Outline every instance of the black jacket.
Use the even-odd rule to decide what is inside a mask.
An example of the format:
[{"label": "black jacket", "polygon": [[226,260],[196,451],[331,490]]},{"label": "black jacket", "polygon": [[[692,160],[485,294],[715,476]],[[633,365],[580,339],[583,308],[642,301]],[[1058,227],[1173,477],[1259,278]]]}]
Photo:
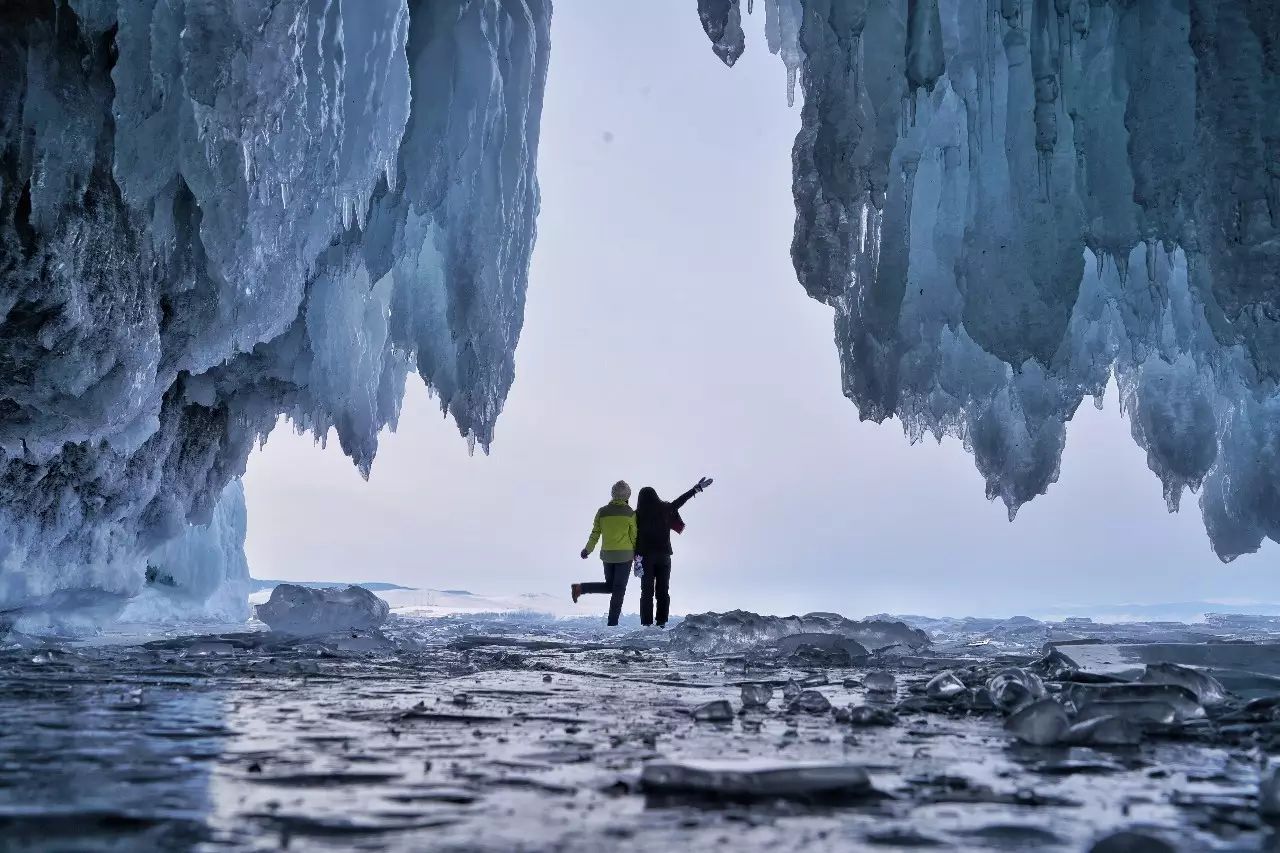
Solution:
[{"label": "black jacket", "polygon": [[673,525],[683,528],[678,513],[680,508],[697,493],[696,487],[681,495],[672,502],[661,502],[661,515],[637,507],[636,519],[637,525],[637,541],[635,551],[638,556],[647,557],[664,555],[668,556],[673,553],[670,536]]}]

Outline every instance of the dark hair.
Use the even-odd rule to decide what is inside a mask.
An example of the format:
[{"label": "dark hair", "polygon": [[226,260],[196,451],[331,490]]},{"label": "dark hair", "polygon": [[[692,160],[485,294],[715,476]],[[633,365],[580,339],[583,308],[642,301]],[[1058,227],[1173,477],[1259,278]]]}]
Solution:
[{"label": "dark hair", "polygon": [[647,486],[640,489],[637,495],[636,508],[636,518],[638,527],[645,529],[652,527],[655,531],[666,527],[666,515],[663,503],[653,487]]},{"label": "dark hair", "polygon": [[656,511],[661,509],[662,502],[654,488],[649,486],[645,486],[639,490],[637,497],[637,512],[646,511]]}]

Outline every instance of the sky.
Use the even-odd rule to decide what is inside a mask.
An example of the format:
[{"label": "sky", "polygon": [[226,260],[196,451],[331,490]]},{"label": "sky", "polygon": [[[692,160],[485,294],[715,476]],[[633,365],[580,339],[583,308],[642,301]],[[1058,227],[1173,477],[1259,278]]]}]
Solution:
[{"label": "sky", "polygon": [[[599,559],[579,560],[594,513],[618,478],[654,487],[668,500],[707,474],[717,482],[682,512],[689,528],[674,541],[673,613],[742,609],[782,614],[825,610],[848,614],[1009,615],[1091,604],[1280,600],[1274,547],[1225,565],[1212,555],[1193,495],[1171,516],[1111,391],[1101,413],[1086,403],[1071,424],[1059,482],[1009,522],[1003,504],[988,502],[971,458],[955,440],[909,445],[898,423],[865,424],[841,391],[830,309],[809,299],[797,283],[788,257],[793,222],[790,153],[800,111],[785,104],[785,68],[765,50],[761,9],[748,22],[748,51],[732,70],[716,60],[688,0],[559,0],[555,15],[538,166],[543,199],[515,380],[490,455],[474,455],[412,376],[398,432],[385,435],[368,483],[331,441],[325,450],[283,425],[250,461],[245,481],[249,511],[248,558],[256,578],[384,582],[495,595],[536,592],[567,595],[570,582],[600,578]],[[579,606],[583,614],[604,613],[606,597],[587,597]],[[627,610],[638,607],[638,589],[631,590]]]}]

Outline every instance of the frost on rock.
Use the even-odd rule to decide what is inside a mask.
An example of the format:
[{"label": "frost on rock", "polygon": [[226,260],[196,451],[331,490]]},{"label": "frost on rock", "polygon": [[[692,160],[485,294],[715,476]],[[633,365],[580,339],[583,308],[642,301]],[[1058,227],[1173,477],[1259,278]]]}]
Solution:
[{"label": "frost on rock", "polygon": [[1193,0],[1187,3],[1120,3],[1107,0],[889,0],[764,0],[766,41],[805,91],[793,156],[796,221],[792,253],[799,280],[811,296],[833,306],[845,391],[866,419],[900,418],[910,439],[956,435],[973,454],[990,498],[1001,498],[1011,514],[1057,479],[1067,422],[1087,395],[1099,403],[1113,375],[1132,430],[1174,511],[1186,489],[1196,491],[1213,547],[1224,561],[1257,549],[1264,538],[1280,539],[1280,256],[1280,6],[1270,0]]},{"label": "frost on rock", "polygon": [[[358,3],[256,0],[225,4],[167,0],[32,0],[0,8],[0,343],[0,610],[120,604],[146,587],[149,563],[173,580],[173,598],[206,608],[215,595],[209,560],[221,546],[195,544],[188,526],[218,525],[218,499],[282,415],[323,441],[332,428],[343,450],[367,476],[381,428],[395,425],[407,372],[416,369],[469,441],[487,446],[512,377],[538,200],[534,171],[547,58],[550,0],[372,0]],[[227,554],[221,577],[241,575],[242,555]],[[186,549],[193,569],[166,569]]]},{"label": "frost on rock", "polygon": [[352,629],[369,629],[379,627],[389,616],[389,604],[370,591],[354,585],[343,588],[310,588],[288,583],[276,585],[268,601],[255,607],[255,615],[273,630],[285,633],[303,635],[325,634]]}]

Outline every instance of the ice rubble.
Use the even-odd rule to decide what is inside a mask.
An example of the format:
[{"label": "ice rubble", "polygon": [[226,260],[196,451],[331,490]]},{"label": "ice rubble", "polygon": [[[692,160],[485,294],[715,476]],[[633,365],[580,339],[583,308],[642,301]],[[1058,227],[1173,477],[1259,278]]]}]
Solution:
[{"label": "ice rubble", "polygon": [[[0,262],[0,611],[120,601],[143,588],[149,559],[177,567],[167,575],[197,607],[211,607],[220,532],[183,532],[218,520],[218,498],[283,414],[322,440],[333,428],[344,451],[367,475],[381,427],[395,424],[407,371],[415,368],[468,439],[487,446],[513,374],[538,197],[534,173],[548,46],[550,0],[373,0],[357,3],[308,0],[246,0],[232,4],[145,0],[63,0],[9,4],[0,13]],[[243,578],[242,555],[225,552],[222,577]]]},{"label": "ice rubble", "polygon": [[[763,0],[768,46],[787,66],[789,91],[799,74],[805,95],[793,157],[797,218],[791,252],[800,281],[811,296],[833,306],[845,391],[868,420],[900,417],[911,440],[955,434],[974,455],[990,498],[1001,497],[1011,514],[1056,481],[1068,421],[1086,395],[1100,403],[1110,377],[1116,376],[1123,408],[1173,511],[1186,489],[1201,490],[1200,507],[1214,548],[1224,561],[1257,549],[1264,538],[1280,539],[1280,239],[1280,6],[1270,0],[1192,0],[1186,3],[1121,3],[1110,0]],[[722,59],[731,65],[741,53],[738,0],[699,0],[701,20]]]}]

